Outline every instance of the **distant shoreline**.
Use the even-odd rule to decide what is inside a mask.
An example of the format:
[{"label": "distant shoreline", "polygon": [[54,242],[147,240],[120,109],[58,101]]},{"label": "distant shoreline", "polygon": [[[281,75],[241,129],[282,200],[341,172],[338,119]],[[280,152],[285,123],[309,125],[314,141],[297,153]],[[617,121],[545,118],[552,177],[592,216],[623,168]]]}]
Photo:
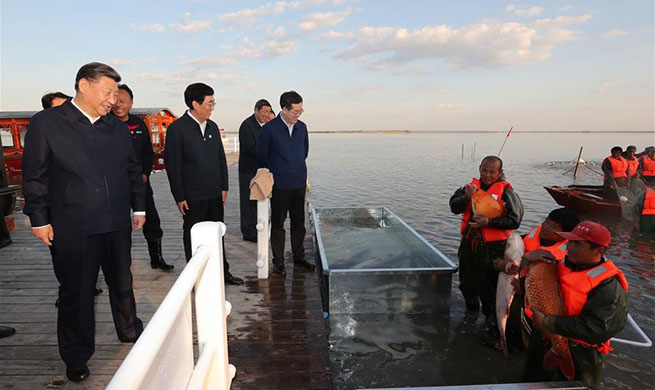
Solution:
[{"label": "distant shoreline", "polygon": [[[312,134],[446,134],[450,133],[467,134],[505,134],[507,131],[451,131],[447,130],[441,131],[430,131],[408,130],[351,130],[353,131],[341,130],[328,131],[326,130],[319,130],[315,131],[308,131]],[[513,133],[534,134],[615,134],[646,134],[651,133],[655,134],[655,131],[568,131],[561,130],[557,131],[513,131]],[[225,132],[235,134],[238,132]]]}]

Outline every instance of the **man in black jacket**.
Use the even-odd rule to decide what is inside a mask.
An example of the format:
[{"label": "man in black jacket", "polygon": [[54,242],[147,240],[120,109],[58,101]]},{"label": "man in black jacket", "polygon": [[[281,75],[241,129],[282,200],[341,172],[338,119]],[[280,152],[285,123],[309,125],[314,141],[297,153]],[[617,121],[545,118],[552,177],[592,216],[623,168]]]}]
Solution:
[{"label": "man in black jacket", "polygon": [[146,220],[143,230],[148,246],[151,267],[154,269],[158,268],[167,271],[173,270],[174,266],[167,264],[164,260],[162,253],[161,241],[163,236],[163,232],[160,225],[160,219],[154,202],[153,193],[149,180],[153,165],[154,155],[150,135],[144,122],[139,117],[129,114],[133,104],[133,91],[125,84],[119,85],[117,102],[112,109],[112,113],[128,126],[136,156],[142,168],[142,180],[145,186],[146,192]]},{"label": "man in black jacket", "polygon": [[[142,322],[137,318],[130,267],[131,227],[140,229],[145,221],[145,194],[140,167],[136,159],[127,127],[115,117],[108,114],[116,99],[120,77],[116,71],[107,65],[99,63],[90,63],[80,67],[75,80],[76,97],[62,105],[38,113],[32,117],[26,136],[24,153],[22,162],[25,205],[24,211],[30,218],[33,233],[50,247],[55,273],[60,285],[57,329],[60,354],[67,366],[66,373],[71,381],[80,381],[90,375],[86,363],[94,352],[94,293],[99,268],[102,267],[109,290],[110,303],[118,338],[124,342],[134,342],[143,330]],[[130,217],[130,208],[135,212]]]},{"label": "man in black jacket", "polygon": [[[216,123],[209,119],[215,106],[214,90],[204,83],[195,83],[188,86],[183,94],[189,110],[168,127],[165,152],[166,169],[170,184],[172,194],[183,217],[183,242],[187,262],[192,258],[190,230],[195,223],[203,221],[224,221],[224,205],[227,199],[228,189],[228,174],[226,158],[219,129]],[[224,273],[226,283],[236,285],[243,284],[243,280],[232,275],[223,249]]]},{"label": "man in black jacket", "polygon": [[249,200],[250,190],[249,185],[251,180],[255,176],[257,169],[261,167],[257,159],[257,142],[262,126],[271,120],[272,107],[267,100],[261,99],[256,102],[254,109],[254,114],[243,121],[239,129],[239,139],[240,147],[238,167],[239,177],[240,209],[240,218],[241,230],[244,240],[253,242],[257,242],[257,233],[256,228],[257,210],[256,201]]}]

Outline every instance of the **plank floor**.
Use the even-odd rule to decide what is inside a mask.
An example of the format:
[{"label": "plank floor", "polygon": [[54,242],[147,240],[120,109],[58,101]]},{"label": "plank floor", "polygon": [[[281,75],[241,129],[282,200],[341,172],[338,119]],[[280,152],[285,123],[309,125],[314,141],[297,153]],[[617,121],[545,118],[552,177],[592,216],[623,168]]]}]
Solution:
[{"label": "plank floor", "polygon": [[[327,389],[331,387],[326,324],[323,320],[318,280],[315,272],[294,269],[288,262],[286,278],[272,273],[268,280],[257,280],[255,263],[256,244],[241,240],[239,217],[237,154],[229,154],[230,190],[226,210],[226,250],[232,273],[246,280],[244,286],[227,286],[227,298],[232,304],[232,312],[228,318],[228,337],[230,361],[238,368],[232,389]],[[0,340],[0,389],[103,389],[133,345],[119,342],[113,327],[106,286],[101,272],[97,285],[105,290],[96,300],[96,351],[88,364],[92,375],[82,384],[70,383],[65,375],[65,366],[58,353],[56,331],[57,312],[54,304],[58,287],[47,248],[32,236],[26,215],[16,213],[16,229],[12,234],[13,244],[0,250],[0,324],[16,327],[16,334]],[[176,264],[174,272],[168,273],[150,269],[146,242],[141,232],[134,232],[132,246],[134,285],[138,315],[146,325],[185,265],[182,242],[182,219],[175,206],[165,173],[159,171],[151,179],[164,232],[163,253],[167,262]],[[315,261],[309,235],[305,241],[309,262]]]}]

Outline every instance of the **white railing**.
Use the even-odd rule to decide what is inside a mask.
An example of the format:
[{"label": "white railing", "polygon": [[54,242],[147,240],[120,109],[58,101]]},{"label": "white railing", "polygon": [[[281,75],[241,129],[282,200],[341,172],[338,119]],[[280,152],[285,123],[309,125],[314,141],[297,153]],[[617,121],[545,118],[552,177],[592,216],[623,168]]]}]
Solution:
[{"label": "white railing", "polygon": [[270,197],[264,200],[257,201],[257,222],[256,226],[257,232],[257,258],[256,262],[258,277],[258,279],[267,279],[269,274],[269,238],[270,234],[269,221]]},{"label": "white railing", "polygon": [[225,153],[235,153],[239,152],[239,145],[240,147],[238,136],[229,136],[225,135],[222,139],[224,148],[225,149]]},{"label": "white railing", "polygon": [[[199,222],[191,228],[193,256],[153,316],[151,320],[115,374],[107,388],[111,390],[152,389],[229,389],[236,370],[234,366],[228,364],[227,333],[226,318],[232,306],[225,300],[222,237],[225,233],[225,224],[218,222]],[[192,309],[191,296],[195,289],[195,308],[199,355],[194,368]]]}]

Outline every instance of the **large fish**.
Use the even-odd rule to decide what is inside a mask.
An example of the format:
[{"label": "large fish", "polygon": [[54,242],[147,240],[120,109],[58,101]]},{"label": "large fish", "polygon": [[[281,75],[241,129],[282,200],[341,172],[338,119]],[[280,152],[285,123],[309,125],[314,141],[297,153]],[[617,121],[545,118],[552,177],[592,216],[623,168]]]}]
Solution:
[{"label": "large fish", "polygon": [[495,199],[491,194],[481,189],[479,189],[472,194],[472,208],[474,214],[486,217],[491,219],[503,216],[506,212],[505,203],[500,199]]},{"label": "large fish", "polygon": [[[555,265],[543,262],[533,262],[529,267],[525,282],[525,290],[527,302],[533,310],[537,310],[548,316],[556,316],[561,317],[566,316],[566,311],[561,296],[556,267]],[[550,338],[550,347],[545,356],[543,362],[543,367],[547,370],[551,370],[558,366],[563,374],[571,381],[574,377],[575,371],[569,348],[569,339],[563,336],[554,334]]]},{"label": "large fish", "polygon": [[[515,291],[511,280],[518,279],[518,275],[509,275],[501,271],[498,278],[496,296],[496,310],[497,322],[500,338],[500,345],[505,356],[508,356],[506,337],[506,329],[510,308],[514,297]],[[518,266],[525,251],[523,240],[518,233],[513,232],[508,239],[506,245],[504,253],[504,260],[510,260]]]}]

